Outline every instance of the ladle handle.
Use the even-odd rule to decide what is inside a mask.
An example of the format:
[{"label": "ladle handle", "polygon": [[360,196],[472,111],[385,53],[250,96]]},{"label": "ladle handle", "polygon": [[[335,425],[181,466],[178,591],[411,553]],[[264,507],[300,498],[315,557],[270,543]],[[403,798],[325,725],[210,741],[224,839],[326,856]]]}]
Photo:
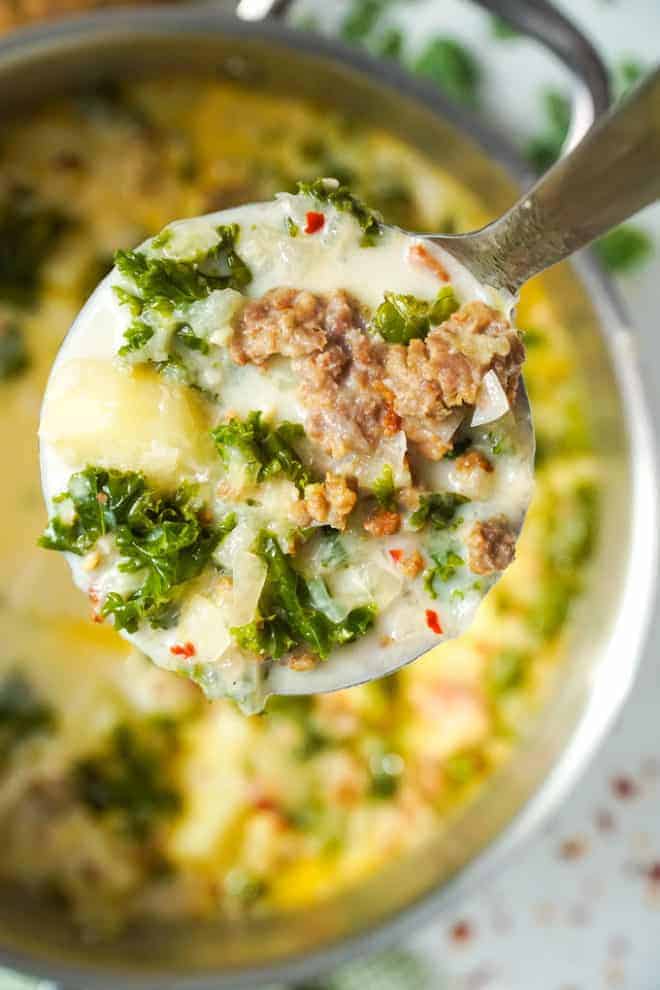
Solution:
[{"label": "ladle handle", "polygon": [[660,71],[659,67],[622,102],[603,116],[572,151],[558,162],[503,216],[485,228],[463,239],[457,254],[483,280],[515,294],[530,277],[565,258],[660,197]]}]

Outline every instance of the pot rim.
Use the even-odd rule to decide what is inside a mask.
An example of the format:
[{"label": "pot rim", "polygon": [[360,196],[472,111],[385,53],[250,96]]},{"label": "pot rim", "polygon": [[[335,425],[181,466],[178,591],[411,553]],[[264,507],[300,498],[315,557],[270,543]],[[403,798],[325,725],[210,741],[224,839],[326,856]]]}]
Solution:
[{"label": "pot rim", "polygon": [[[0,946],[1,963],[73,987],[115,990],[120,979],[125,987],[183,990],[246,988],[269,982],[303,980],[362,952],[371,952],[418,928],[450,903],[472,891],[493,873],[513,850],[529,838],[567,795],[590,763],[628,695],[640,665],[652,613],[657,577],[658,541],[658,480],[655,437],[644,386],[635,353],[635,336],[618,293],[591,251],[583,251],[571,262],[596,311],[623,403],[631,480],[631,528],[624,595],[605,653],[627,657],[627,666],[601,663],[619,678],[613,691],[611,681],[598,691],[596,683],[570,737],[547,778],[495,838],[456,875],[398,912],[365,930],[302,956],[235,972],[184,976],[152,973],[144,976],[121,974],[92,965],[52,964]],[[337,41],[298,31],[274,21],[244,22],[208,6],[191,9],[157,7],[109,10],[16,31],[0,40],[0,74],[27,60],[39,59],[58,50],[102,39],[111,45],[128,36],[190,36],[201,32],[265,41],[287,46],[308,55],[335,60],[384,87],[397,89],[471,138],[521,186],[534,177],[508,140],[471,112],[457,107],[431,84],[415,78],[394,63],[382,61]],[[635,626],[626,628],[627,615],[635,615]],[[599,669],[599,681],[606,680],[605,670]]]}]

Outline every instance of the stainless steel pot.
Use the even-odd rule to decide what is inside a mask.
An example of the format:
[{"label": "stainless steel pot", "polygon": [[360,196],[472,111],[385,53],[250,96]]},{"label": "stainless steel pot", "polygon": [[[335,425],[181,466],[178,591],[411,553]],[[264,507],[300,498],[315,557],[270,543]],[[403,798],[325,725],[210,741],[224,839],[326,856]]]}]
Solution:
[{"label": "stainless steel pot", "polygon": [[[544,276],[563,322],[575,331],[589,391],[589,401],[605,479],[602,533],[592,580],[573,626],[572,654],[559,689],[515,755],[447,832],[406,860],[394,863],[356,891],[303,913],[266,921],[148,927],[128,932],[116,942],[83,942],[66,917],[14,890],[4,890],[0,902],[0,961],[74,987],[115,989],[119,986],[167,989],[253,987],[263,982],[295,981],[404,932],[476,887],[535,827],[567,793],[605,733],[627,693],[635,671],[652,602],[656,557],[656,483],[650,427],[630,335],[616,296],[591,257],[585,256]],[[151,73],[215,69],[276,91],[305,96],[388,128],[457,172],[496,214],[510,204],[528,177],[519,159],[502,138],[393,65],[380,63],[337,44],[294,32],[273,20],[249,25],[215,9],[189,8],[112,12],[16,34],[0,43],[0,114],[118,73],[125,79]],[[490,0],[486,5],[545,42],[578,75],[572,141],[586,128],[608,100],[604,70],[589,44],[543,0]],[[265,0],[242,0],[243,10],[278,6]]]}]

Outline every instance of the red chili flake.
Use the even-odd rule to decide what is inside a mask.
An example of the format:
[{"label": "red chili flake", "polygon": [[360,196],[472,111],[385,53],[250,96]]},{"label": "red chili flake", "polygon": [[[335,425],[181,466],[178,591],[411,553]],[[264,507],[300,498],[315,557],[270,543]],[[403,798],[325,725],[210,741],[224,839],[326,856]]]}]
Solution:
[{"label": "red chili flake", "polygon": [[636,796],[638,792],[638,788],[635,782],[629,777],[622,775],[612,778],[611,787],[614,795],[620,799],[625,800],[630,799]]},{"label": "red chili flake", "polygon": [[438,614],[435,610],[427,609],[425,613],[426,617],[426,624],[432,631],[438,635],[442,635],[443,631]]},{"label": "red chili flake", "polygon": [[108,502],[108,498],[107,494],[103,492],[99,492],[96,497],[96,500],[102,505],[106,504]]},{"label": "red chili flake", "polygon": [[463,920],[459,920],[450,928],[450,938],[455,942],[460,943],[464,943],[470,940],[473,935],[473,929],[469,922]]},{"label": "red chili flake", "polygon": [[189,658],[196,654],[196,649],[193,643],[189,641],[183,644],[176,644],[170,648],[170,652],[174,655]]},{"label": "red chili flake", "polygon": [[660,861],[653,861],[646,870],[646,876],[650,883],[660,886]]},{"label": "red chili flake", "polygon": [[399,549],[389,549],[389,553],[394,562],[398,563],[402,560],[403,556],[403,550]]},{"label": "red chili flake", "polygon": [[306,225],[303,232],[307,234],[312,234],[322,229],[325,223],[325,215],[319,212],[311,211],[306,213]]}]

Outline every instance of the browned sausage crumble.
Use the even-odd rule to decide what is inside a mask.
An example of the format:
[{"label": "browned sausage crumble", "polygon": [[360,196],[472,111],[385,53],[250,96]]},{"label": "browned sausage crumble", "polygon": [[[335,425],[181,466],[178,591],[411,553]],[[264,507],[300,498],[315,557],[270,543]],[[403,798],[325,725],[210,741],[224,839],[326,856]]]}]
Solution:
[{"label": "browned sausage crumble", "polygon": [[504,570],[513,561],[515,553],[515,533],[509,520],[503,515],[497,515],[487,520],[476,522],[469,533],[467,542],[469,555],[468,561],[471,571],[476,574],[485,575]]},{"label": "browned sausage crumble", "polygon": [[335,459],[350,453],[369,453],[377,447],[381,439],[402,429],[425,457],[438,461],[452,448],[452,438],[467,408],[475,404],[482,379],[488,370],[494,370],[511,402],[517,389],[524,352],[518,332],[494,309],[479,300],[465,304],[445,322],[432,329],[425,340],[414,339],[407,345],[387,344],[369,332],[359,303],[345,290],[322,295],[290,288],[278,288],[245,305],[234,331],[229,351],[236,362],[263,365],[271,356],[280,355],[293,359],[293,367],[299,377],[299,397],[307,410],[306,427],[308,437]]}]

